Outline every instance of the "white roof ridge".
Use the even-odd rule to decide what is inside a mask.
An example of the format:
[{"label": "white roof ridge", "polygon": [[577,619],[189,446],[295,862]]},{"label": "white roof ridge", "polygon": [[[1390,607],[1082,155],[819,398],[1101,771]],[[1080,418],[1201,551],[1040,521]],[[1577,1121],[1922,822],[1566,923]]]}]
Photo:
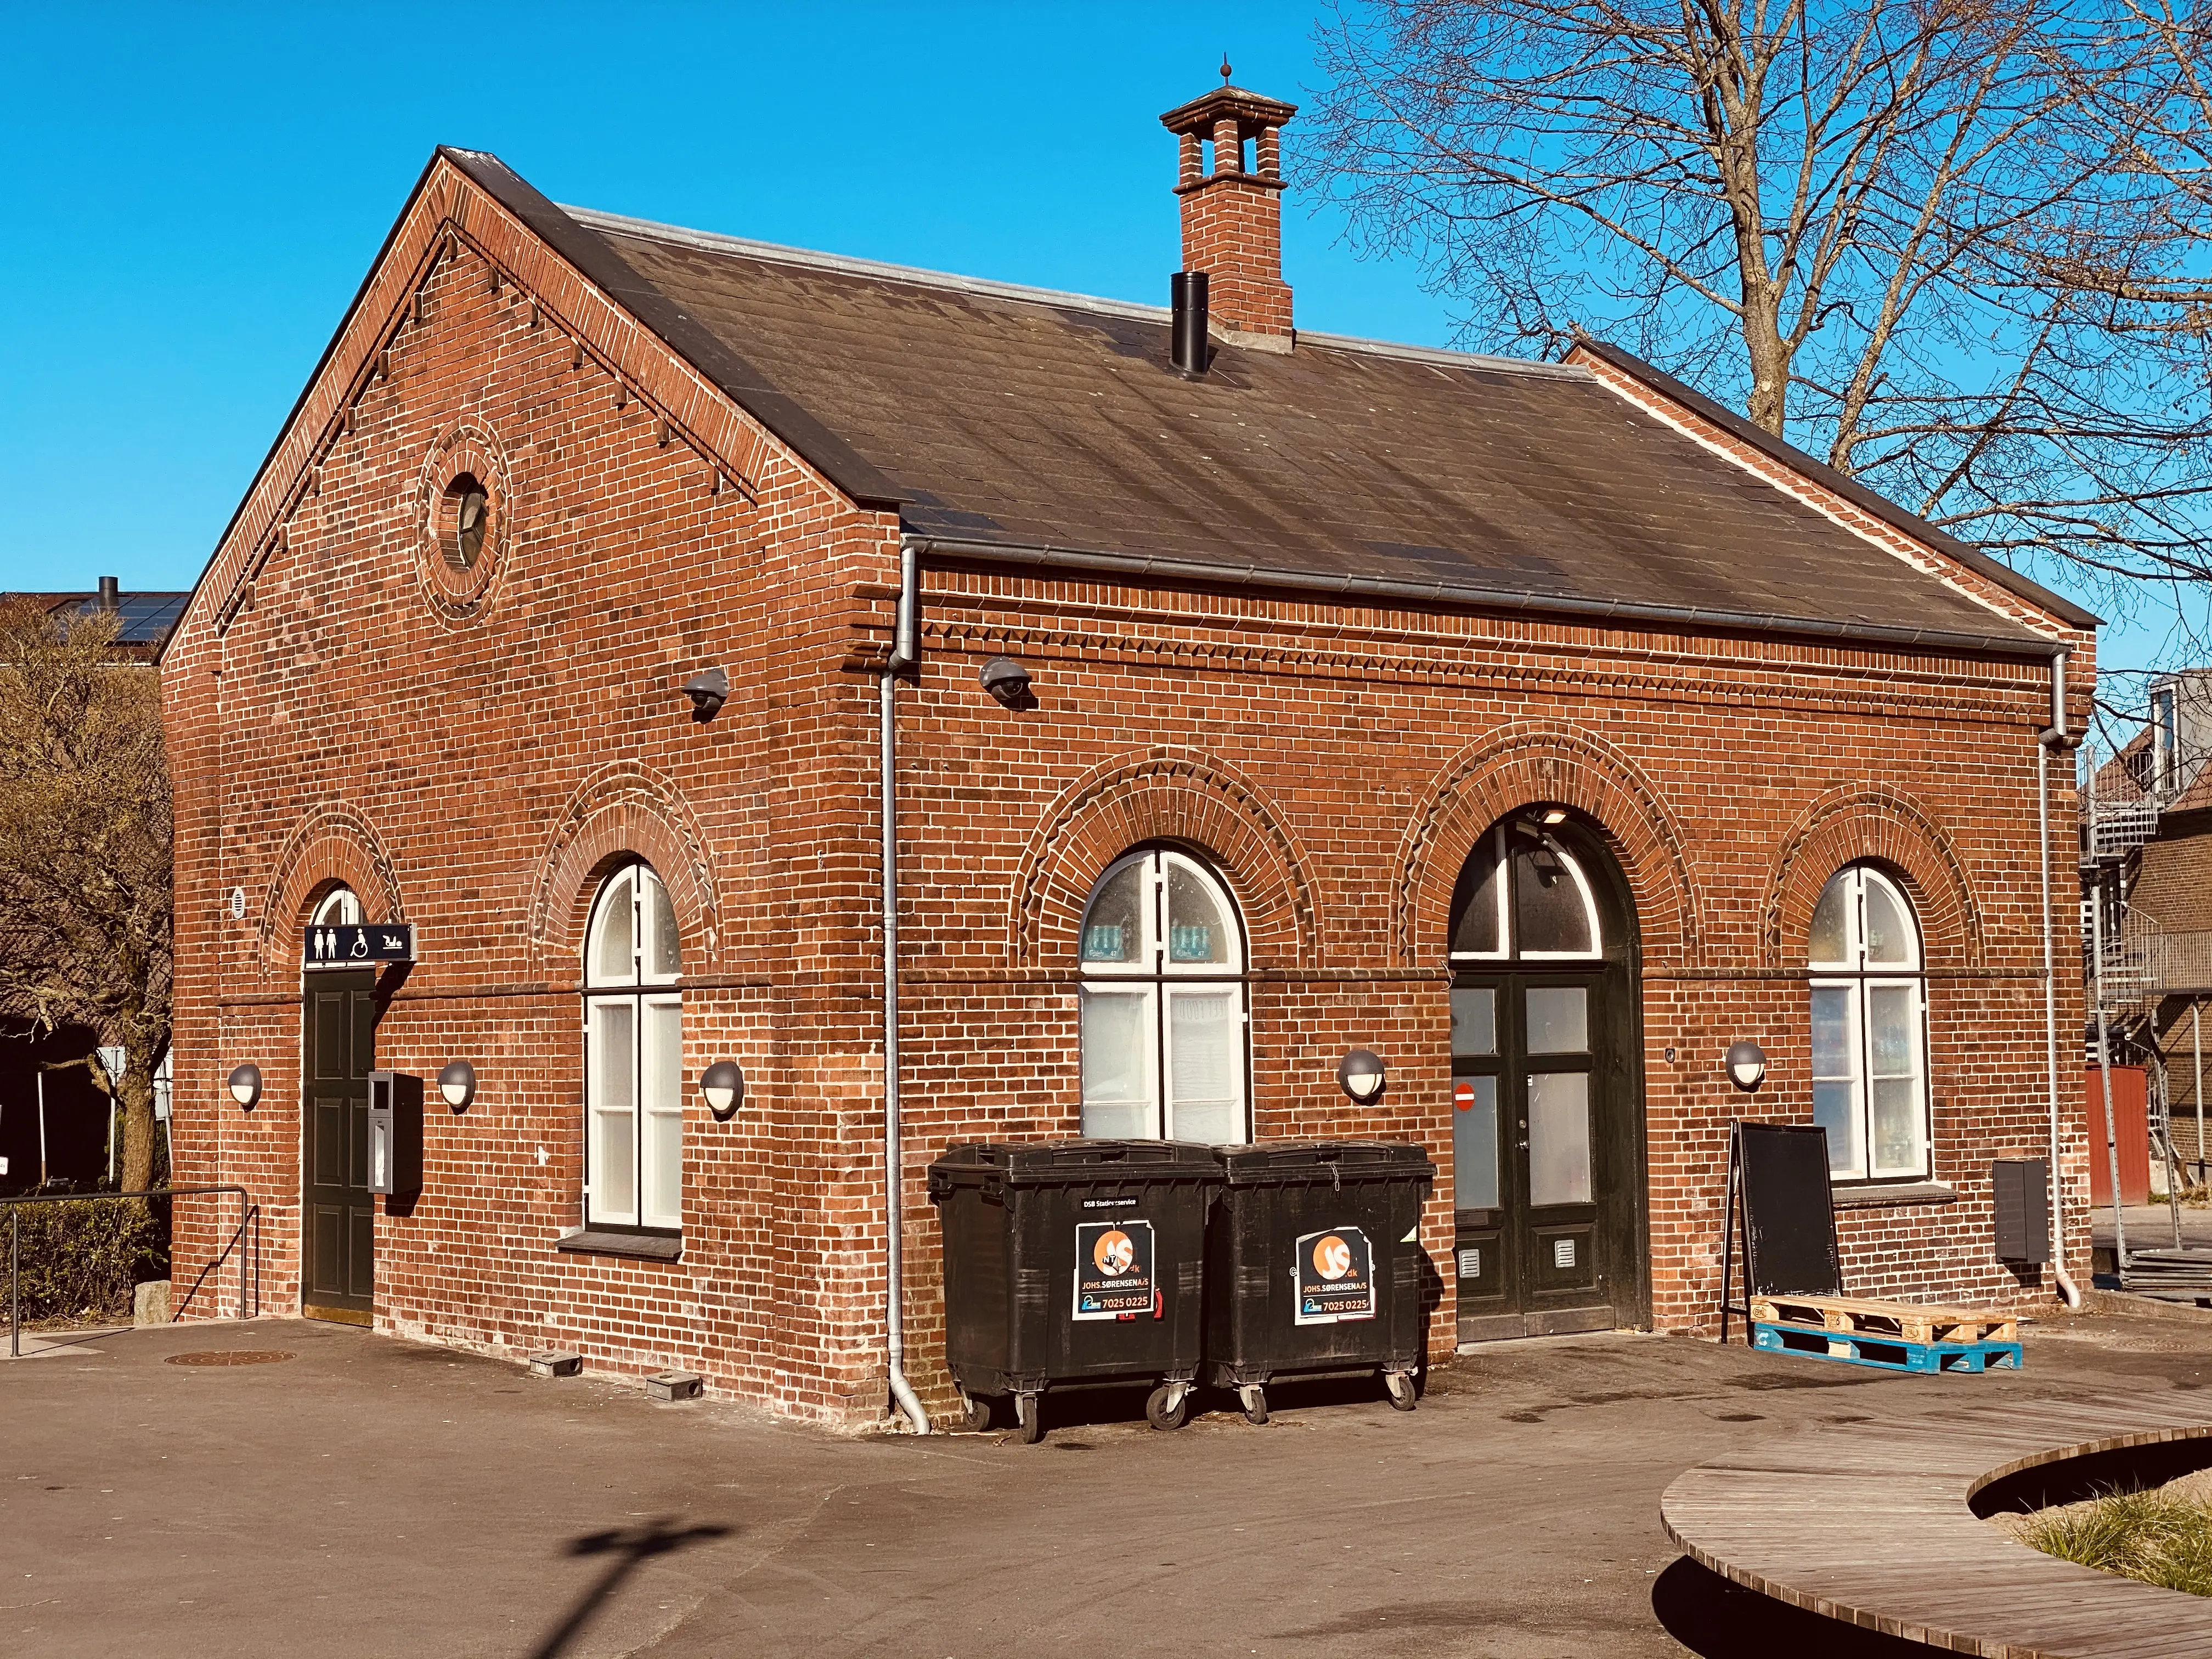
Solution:
[{"label": "white roof ridge", "polygon": [[[824,252],[678,226],[562,204],[560,210],[591,228],[714,252],[736,255],[848,275],[879,277],[991,298],[1081,310],[1165,325],[1172,319],[1169,307],[956,274],[888,262]],[[1320,349],[1365,353],[1449,368],[1513,373],[1587,380],[1595,379],[1587,369],[1566,365],[1300,330],[1296,340]]]}]

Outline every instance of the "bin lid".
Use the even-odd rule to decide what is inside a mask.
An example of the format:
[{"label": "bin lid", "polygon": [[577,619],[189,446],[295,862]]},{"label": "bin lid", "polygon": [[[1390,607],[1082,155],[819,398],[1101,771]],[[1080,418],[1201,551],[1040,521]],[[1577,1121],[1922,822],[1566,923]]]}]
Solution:
[{"label": "bin lid", "polygon": [[1436,1169],[1425,1149],[1415,1144],[1364,1140],[1278,1140],[1218,1147],[1214,1150],[1227,1181],[1232,1185],[1327,1179],[1335,1182],[1390,1180],[1433,1182]]},{"label": "bin lid", "polygon": [[1212,1147],[1199,1143],[1139,1139],[1078,1139],[1044,1142],[954,1144],[931,1167],[932,1185],[994,1176],[1011,1185],[1084,1183],[1133,1178],[1149,1181],[1218,1181],[1220,1171]]}]

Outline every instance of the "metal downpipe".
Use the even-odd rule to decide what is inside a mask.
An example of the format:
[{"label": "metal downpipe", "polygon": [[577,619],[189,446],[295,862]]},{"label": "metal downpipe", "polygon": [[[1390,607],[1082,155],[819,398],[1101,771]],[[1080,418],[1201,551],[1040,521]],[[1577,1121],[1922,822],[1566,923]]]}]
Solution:
[{"label": "metal downpipe", "polygon": [[918,550],[910,543],[901,548],[901,584],[893,650],[879,680],[879,798],[882,939],[883,942],[884,1200],[886,1218],[886,1324],[889,1387],[893,1399],[917,1436],[930,1433],[929,1419],[903,1371],[902,1181],[898,1012],[897,890],[894,696],[896,674],[913,663]]},{"label": "metal downpipe", "polygon": [[[2049,763],[2052,743],[2038,742],[2039,842],[2041,884],[2041,934],[2046,1046],[2049,1117],[2049,1171],[2051,1244],[2054,1280],[2060,1298],[2071,1310],[2081,1308],[2082,1294],[2068,1273],[2064,1261],[2063,1188],[2061,1161],[2062,1127],[2053,936],[2049,803]],[[2063,742],[2064,732],[2055,726],[2045,737]]]}]

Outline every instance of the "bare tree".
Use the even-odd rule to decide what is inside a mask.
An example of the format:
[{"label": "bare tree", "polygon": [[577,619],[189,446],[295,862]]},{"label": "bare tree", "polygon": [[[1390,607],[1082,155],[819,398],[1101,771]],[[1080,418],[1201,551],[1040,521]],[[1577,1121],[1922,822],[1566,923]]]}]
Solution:
[{"label": "bare tree", "polygon": [[93,1064],[94,1081],[121,1103],[123,1188],[140,1190],[150,1184],[155,1152],[153,1073],[169,1041],[172,953],[172,806],[164,757],[158,675],[111,652],[117,619],[97,611],[52,614],[20,600],[0,605],[0,1010],[44,1028],[81,1024],[128,1056],[119,1078]]},{"label": "bare tree", "polygon": [[1958,535],[2126,606],[2132,578],[2201,581],[2212,574],[2212,428],[2203,333],[2167,326],[2205,250],[2173,172],[2140,163],[2146,133],[2161,131],[2172,154],[2187,129],[2176,72],[2191,52],[2159,62],[2148,0],[1383,0],[1322,19],[1317,154],[1364,245],[1419,253],[1438,287],[1464,301],[1466,336],[1492,349],[1564,350],[1580,331],[1613,337]]}]

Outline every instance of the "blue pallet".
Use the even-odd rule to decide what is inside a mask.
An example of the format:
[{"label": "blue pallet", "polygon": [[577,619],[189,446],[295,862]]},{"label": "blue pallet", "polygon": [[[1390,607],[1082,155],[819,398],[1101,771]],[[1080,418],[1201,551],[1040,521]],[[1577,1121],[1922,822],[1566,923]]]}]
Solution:
[{"label": "blue pallet", "polygon": [[1765,1351],[1827,1359],[1900,1373],[1930,1375],[1948,1372],[1981,1373],[1990,1368],[2024,1370],[2023,1349],[2019,1342],[1919,1343],[1856,1333],[1819,1330],[1808,1327],[1759,1322],[1753,1325],[1753,1346]]}]

